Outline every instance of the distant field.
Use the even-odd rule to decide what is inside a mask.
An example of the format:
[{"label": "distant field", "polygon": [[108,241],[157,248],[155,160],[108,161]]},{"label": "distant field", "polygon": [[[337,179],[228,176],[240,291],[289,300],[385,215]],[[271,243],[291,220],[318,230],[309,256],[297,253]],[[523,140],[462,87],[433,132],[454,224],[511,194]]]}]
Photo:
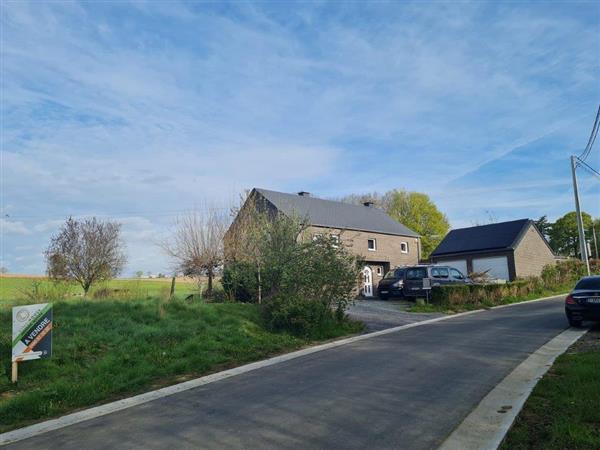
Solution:
[{"label": "distant field", "polygon": [[[27,298],[26,292],[31,291],[36,284],[41,291],[52,291],[55,286],[53,282],[44,277],[36,276],[18,276],[13,275],[0,277],[0,308],[21,302]],[[165,278],[163,279],[117,279],[104,283],[100,283],[92,288],[90,296],[96,291],[103,288],[128,290],[135,291],[137,297],[159,296],[163,295],[169,291],[171,279]],[[176,280],[176,295],[183,296],[198,292],[198,285],[189,279],[181,280]],[[71,284],[60,289],[68,289],[69,295],[75,298],[79,297],[83,294],[83,290],[76,284]]]}]

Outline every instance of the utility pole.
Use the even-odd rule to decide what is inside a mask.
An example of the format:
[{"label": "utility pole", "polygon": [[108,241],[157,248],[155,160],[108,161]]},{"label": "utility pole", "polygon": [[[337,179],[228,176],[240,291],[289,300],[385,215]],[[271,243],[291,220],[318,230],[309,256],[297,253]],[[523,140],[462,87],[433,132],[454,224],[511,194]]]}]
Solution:
[{"label": "utility pole", "polygon": [[577,157],[575,156],[571,156],[571,164],[573,183],[576,211],[577,221],[579,236],[580,252],[582,261],[586,264],[587,274],[590,275],[590,271],[589,262],[587,255],[587,247],[585,239],[585,234],[580,206],[579,196],[578,189],[576,173],[577,161],[576,163]]}]

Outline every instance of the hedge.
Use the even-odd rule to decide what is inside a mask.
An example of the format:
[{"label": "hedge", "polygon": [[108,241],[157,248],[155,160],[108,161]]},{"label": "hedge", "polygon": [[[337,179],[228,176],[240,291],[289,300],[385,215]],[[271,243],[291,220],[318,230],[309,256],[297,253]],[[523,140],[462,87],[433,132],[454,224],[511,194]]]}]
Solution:
[{"label": "hedge", "polygon": [[[579,278],[585,275],[585,266],[580,260],[565,260],[545,267],[540,277],[533,277],[503,284],[477,284],[446,286],[436,286],[432,287],[431,303],[451,308],[456,307],[468,307],[491,306],[503,304],[537,295],[541,295],[550,291],[557,292],[569,290]],[[600,264],[598,260],[592,260],[590,266],[593,273],[600,273]]]}]

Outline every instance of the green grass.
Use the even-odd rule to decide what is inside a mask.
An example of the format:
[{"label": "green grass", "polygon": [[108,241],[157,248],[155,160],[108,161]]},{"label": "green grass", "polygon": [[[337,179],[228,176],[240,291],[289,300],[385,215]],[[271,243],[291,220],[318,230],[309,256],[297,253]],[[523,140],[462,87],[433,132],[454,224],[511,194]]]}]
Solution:
[{"label": "green grass", "polygon": [[[45,278],[21,277],[0,277],[0,308],[26,303],[27,299],[26,293],[32,291],[34,284],[38,284],[38,289],[43,293],[49,294],[49,300],[53,300],[52,296],[56,293],[57,297],[65,291],[72,297],[79,297],[83,295],[81,287],[74,283],[55,283]],[[116,279],[107,282],[103,282],[93,286],[88,296],[93,296],[95,292],[103,288],[125,290],[129,291],[130,296],[142,297],[167,296],[170,289],[170,279]],[[197,284],[190,282],[177,281],[175,294],[179,296],[185,296],[198,292]]]},{"label": "green grass", "polygon": [[[178,299],[169,301],[155,299],[95,300],[73,299],[54,302],[53,356],[48,359],[19,363],[19,383],[16,387],[10,383],[11,312],[9,308],[0,309],[0,354],[2,358],[0,366],[0,433],[42,419],[56,416],[78,408],[94,405],[263,358],[306,345],[309,341],[283,333],[275,333],[265,330],[257,305],[231,303],[217,304],[191,303]],[[360,325],[350,322],[329,331],[326,339],[359,331]]]},{"label": "green grass", "polygon": [[[559,357],[552,368],[537,385],[501,446],[502,450],[523,449],[600,449],[600,345],[595,348],[568,353]],[[600,334],[597,330],[596,335]]]},{"label": "green grass", "polygon": [[484,301],[482,304],[468,304],[460,305],[460,307],[450,307],[446,305],[429,303],[425,304],[413,304],[408,310],[408,312],[419,313],[428,313],[439,312],[448,314],[452,314],[496,306],[517,303],[535,299],[563,294],[567,293],[572,288],[572,284],[568,284],[552,289],[546,289],[528,294],[528,295],[512,297],[507,297],[498,302],[486,304]]}]

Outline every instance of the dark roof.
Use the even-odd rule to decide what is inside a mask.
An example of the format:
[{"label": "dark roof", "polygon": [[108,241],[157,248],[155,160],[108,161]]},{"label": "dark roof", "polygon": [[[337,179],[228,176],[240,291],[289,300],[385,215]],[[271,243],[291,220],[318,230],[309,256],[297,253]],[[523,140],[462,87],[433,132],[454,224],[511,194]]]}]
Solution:
[{"label": "dark roof", "polygon": [[263,196],[279,210],[285,214],[306,217],[312,225],[333,228],[358,230],[405,236],[418,237],[419,235],[402,224],[394,220],[383,211],[377,208],[321,199],[305,195],[290,194],[257,188],[253,189]]},{"label": "dark roof", "polygon": [[474,252],[488,250],[495,250],[514,249],[532,221],[528,219],[521,219],[519,220],[458,229],[450,231],[438,246],[432,253],[431,256],[437,256],[450,254]]}]

